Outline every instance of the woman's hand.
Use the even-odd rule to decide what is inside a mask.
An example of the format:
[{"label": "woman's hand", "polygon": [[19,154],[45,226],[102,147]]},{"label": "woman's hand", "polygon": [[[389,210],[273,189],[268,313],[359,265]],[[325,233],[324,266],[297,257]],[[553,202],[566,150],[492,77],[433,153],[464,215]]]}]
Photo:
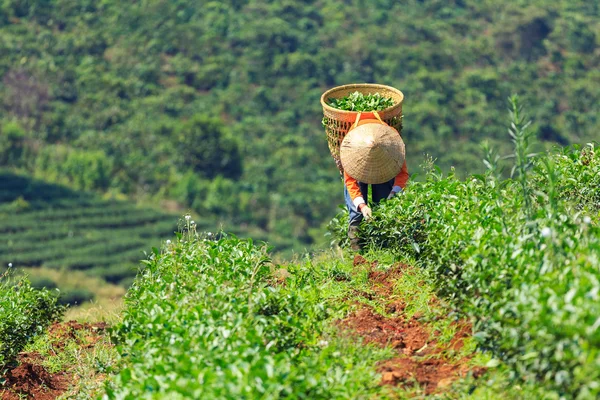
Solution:
[{"label": "woman's hand", "polygon": [[401,187],[399,186],[394,186],[392,190],[388,196],[387,199],[388,200],[392,199],[397,193],[402,193],[403,191]]},{"label": "woman's hand", "polygon": [[372,217],[372,211],[370,207],[369,207],[364,203],[363,203],[358,206],[359,210],[363,215],[364,219],[367,221],[371,219]]}]

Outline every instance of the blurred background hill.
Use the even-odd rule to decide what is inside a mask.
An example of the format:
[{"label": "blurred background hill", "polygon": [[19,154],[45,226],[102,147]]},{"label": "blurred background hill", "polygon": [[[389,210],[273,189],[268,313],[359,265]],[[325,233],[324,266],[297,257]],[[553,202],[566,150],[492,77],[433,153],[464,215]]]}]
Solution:
[{"label": "blurred background hill", "polygon": [[[346,83],[373,82],[399,87],[405,94],[404,131],[410,172],[416,172],[427,153],[445,170],[454,167],[460,176],[482,171],[480,142],[487,140],[502,153],[510,146],[506,132],[506,97],[519,92],[532,118],[541,148],[600,140],[600,5],[597,1],[545,0],[501,2],[493,0],[321,1],[180,1],[4,0],[0,2],[0,158],[2,197],[0,212],[0,258],[28,265],[90,269],[116,283],[132,275],[123,272],[145,249],[158,245],[173,231],[180,214],[189,210],[205,231],[222,229],[268,241],[284,254],[325,245],[324,228],[343,200],[340,176],[329,154],[321,121],[319,97],[328,88]],[[79,199],[77,218],[68,216],[71,205],[57,206],[53,193],[45,199],[27,198],[15,182],[23,179],[71,192],[66,198]],[[106,234],[103,217],[115,223],[115,235]],[[62,226],[40,225],[44,220],[62,220]],[[54,231],[64,236],[36,235],[35,231]],[[86,230],[81,225],[93,216],[95,222]],[[47,244],[28,245],[32,239]]]}]

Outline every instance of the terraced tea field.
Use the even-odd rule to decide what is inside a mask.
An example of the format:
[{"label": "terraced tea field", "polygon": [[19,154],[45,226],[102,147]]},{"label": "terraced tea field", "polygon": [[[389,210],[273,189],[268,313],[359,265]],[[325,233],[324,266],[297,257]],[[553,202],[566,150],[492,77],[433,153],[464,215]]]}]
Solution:
[{"label": "terraced tea field", "polygon": [[102,199],[90,194],[73,191],[62,186],[48,184],[7,172],[0,172],[0,265],[6,266],[10,263],[15,267],[32,267],[43,266],[56,269],[82,270],[91,275],[101,277],[112,283],[125,283],[136,274],[140,259],[145,258],[144,251],[150,252],[152,247],[171,237],[177,228],[178,216],[147,208],[139,208],[127,202]]}]

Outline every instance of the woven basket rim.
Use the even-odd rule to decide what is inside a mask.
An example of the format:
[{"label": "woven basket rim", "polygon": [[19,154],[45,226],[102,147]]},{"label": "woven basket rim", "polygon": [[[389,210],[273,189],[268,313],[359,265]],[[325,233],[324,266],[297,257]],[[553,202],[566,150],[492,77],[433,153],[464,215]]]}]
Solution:
[{"label": "woven basket rim", "polygon": [[[377,89],[384,89],[395,93],[400,96],[400,101],[389,107],[383,110],[377,111],[379,113],[386,113],[402,105],[404,98],[404,94],[399,90],[391,86],[371,83],[363,83],[359,84],[351,84],[338,86],[325,91],[322,95],[320,101],[323,109],[332,113],[338,113],[341,115],[346,115],[357,114],[357,111],[348,111],[335,108],[327,104],[326,100],[331,97],[331,94],[338,91],[351,89],[355,89],[363,93],[369,91],[367,90],[377,91]],[[365,111],[364,113],[373,112],[371,111]]]}]

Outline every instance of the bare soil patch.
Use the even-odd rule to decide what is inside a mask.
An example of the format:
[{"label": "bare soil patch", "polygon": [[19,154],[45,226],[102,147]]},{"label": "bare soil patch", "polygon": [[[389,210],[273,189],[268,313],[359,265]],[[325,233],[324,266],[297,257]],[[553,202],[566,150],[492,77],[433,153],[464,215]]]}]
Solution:
[{"label": "bare soil patch", "polygon": [[400,300],[390,301],[396,280],[413,267],[402,264],[397,264],[385,271],[376,271],[377,262],[370,263],[361,256],[357,255],[354,260],[354,266],[366,265],[370,268],[369,277],[374,295],[370,295],[371,300],[378,299],[385,305],[386,311],[394,317],[380,315],[367,305],[363,306],[357,311],[338,323],[339,328],[344,332],[361,337],[366,344],[373,343],[379,346],[390,346],[397,352],[397,356],[381,363],[376,367],[382,376],[380,384],[407,387],[418,385],[427,395],[442,391],[457,379],[470,373],[476,378],[485,373],[485,368],[469,366],[470,357],[464,357],[457,360],[448,360],[443,355],[448,351],[458,351],[463,348],[465,339],[471,336],[472,326],[466,321],[454,322],[456,332],[453,338],[445,343],[438,341],[440,332],[432,331],[427,323],[420,321],[420,314],[409,318],[404,314],[406,304]]},{"label": "bare soil patch", "polygon": [[[63,348],[67,342],[74,340],[80,345],[87,348],[93,347],[101,338],[100,334],[104,332],[108,326],[105,322],[89,323],[80,323],[76,321],[69,321],[62,323],[55,323],[50,326],[48,333],[54,347]],[[84,332],[83,336],[80,332]]]},{"label": "bare soil patch", "polygon": [[[43,360],[41,355],[34,352],[20,354],[17,360],[18,365],[4,375],[5,382],[0,387],[0,400],[17,400],[24,399],[47,400],[54,399],[66,392],[73,382],[74,378],[72,374],[66,371],[51,374],[42,366]],[[62,323],[55,323],[49,328],[48,335],[54,349],[59,350],[63,348],[69,340],[74,340],[83,348],[92,348],[100,339],[102,333],[107,329],[107,324],[103,322],[91,324],[87,323],[83,324],[73,321]]]},{"label": "bare soil patch", "polygon": [[375,343],[382,346],[390,346],[402,353],[407,355],[411,355],[420,350],[422,354],[429,345],[429,333],[423,325],[414,320],[406,321],[401,318],[388,318],[375,313],[372,309],[365,307],[347,318],[340,323],[340,326],[357,334],[362,337],[365,343]]},{"label": "bare soil patch", "polygon": [[362,256],[360,254],[356,254],[354,257],[353,264],[354,267],[361,265],[370,264],[368,260],[367,260]]},{"label": "bare soil patch", "polygon": [[22,362],[16,367],[5,374],[6,383],[0,389],[1,400],[18,400],[24,397],[28,399],[45,400],[54,399],[66,391],[69,386],[70,377],[64,373],[49,374],[43,366],[32,363],[35,359],[31,354],[21,356],[24,360],[26,357],[29,361]]},{"label": "bare soil patch", "polygon": [[421,359],[413,357],[405,358],[394,358],[381,363],[378,369],[382,374],[381,385],[391,385],[396,386],[411,387],[417,384],[424,389],[426,394],[432,394],[440,391],[449,386],[457,379],[462,376],[466,376],[470,371],[473,376],[477,378],[484,374],[486,370],[482,367],[475,367],[470,370],[468,364],[461,362],[451,363],[439,358],[429,358]]},{"label": "bare soil patch", "polygon": [[374,261],[371,265],[371,269],[369,273],[369,280],[373,286],[373,290],[380,296],[390,296],[393,292],[394,285],[397,279],[401,277],[404,272],[409,270],[412,268],[407,265],[399,263],[384,271],[376,271],[374,268],[378,265]]}]

